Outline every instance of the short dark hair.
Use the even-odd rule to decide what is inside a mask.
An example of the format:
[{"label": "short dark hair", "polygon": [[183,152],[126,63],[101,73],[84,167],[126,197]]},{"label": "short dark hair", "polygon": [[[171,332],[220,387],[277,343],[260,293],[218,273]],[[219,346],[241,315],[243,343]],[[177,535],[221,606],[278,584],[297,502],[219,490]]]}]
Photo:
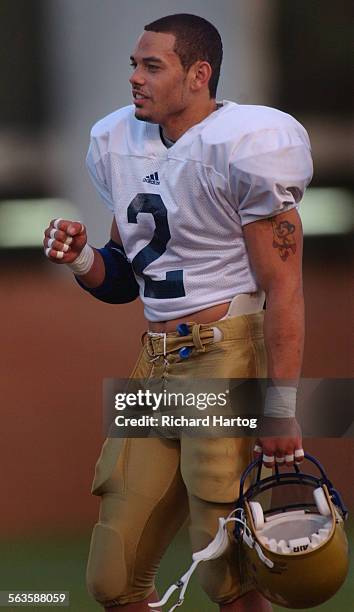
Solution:
[{"label": "short dark hair", "polygon": [[219,33],[215,26],[201,17],[189,14],[175,14],[163,17],[145,26],[145,31],[151,31],[161,33],[168,33],[173,34],[176,38],[174,50],[179,57],[183,68],[187,71],[197,60],[208,61],[212,69],[212,74],[208,85],[211,98],[215,98],[219,79],[223,53],[222,41]]}]

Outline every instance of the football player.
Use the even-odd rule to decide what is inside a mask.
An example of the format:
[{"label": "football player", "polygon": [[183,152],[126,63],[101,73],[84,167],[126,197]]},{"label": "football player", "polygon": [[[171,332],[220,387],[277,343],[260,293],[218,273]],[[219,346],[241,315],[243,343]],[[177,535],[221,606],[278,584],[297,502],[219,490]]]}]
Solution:
[{"label": "football player", "polygon": [[[222,41],[215,27],[199,16],[180,14],[162,18],[146,26],[131,55],[132,104],[105,117],[93,126],[87,163],[95,188],[114,215],[109,243],[99,250],[88,245],[85,227],[77,221],[54,219],[45,232],[44,249],[51,262],[69,265],[81,286],[97,298],[110,303],[130,302],[141,295],[149,330],[132,378],[240,378],[267,377],[271,380],[265,400],[265,420],[271,427],[261,432],[255,444],[248,438],[207,438],[203,437],[106,439],[97,466],[92,491],[102,499],[99,520],[93,531],[88,569],[88,589],[107,611],[148,611],[148,604],[158,601],[153,582],[160,560],[179,527],[189,515],[193,551],[202,549],[215,537],[219,516],[227,516],[233,507],[240,476],[254,451],[269,468],[276,462],[290,465],[303,459],[301,435],[295,416],[296,384],[300,374],[304,332],[304,313],[301,270],[302,232],[297,208],[313,173],[309,141],[305,130],[292,116],[271,108],[215,100],[222,58]],[[221,557],[201,565],[198,577],[207,593],[223,612],[271,610],[270,603],[255,591],[251,580],[240,572],[240,552],[230,545]]]}]

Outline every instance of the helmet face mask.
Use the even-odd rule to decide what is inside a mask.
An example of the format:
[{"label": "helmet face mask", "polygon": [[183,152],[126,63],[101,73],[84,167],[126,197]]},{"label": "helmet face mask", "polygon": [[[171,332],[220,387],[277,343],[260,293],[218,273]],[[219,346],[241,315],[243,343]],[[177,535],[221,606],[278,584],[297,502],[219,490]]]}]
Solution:
[{"label": "helmet face mask", "polygon": [[[335,489],[317,460],[306,453],[305,457],[317,467],[321,476],[317,477],[303,473],[296,464],[293,472],[280,472],[277,466],[274,475],[261,480],[262,460],[258,460],[251,464],[243,474],[240,484],[240,495],[237,506],[241,514],[241,522],[236,522],[235,537],[243,544],[245,571],[252,577],[256,589],[269,600],[281,606],[296,609],[307,609],[321,604],[334,595],[343,583],[347,574],[349,562],[348,545],[344,530],[343,521],[347,516],[347,511]],[[300,503],[283,505],[263,512],[260,503],[254,500],[262,492],[287,485],[299,485],[312,486],[313,499]],[[244,492],[245,479],[256,469],[258,470],[256,481]]]}]

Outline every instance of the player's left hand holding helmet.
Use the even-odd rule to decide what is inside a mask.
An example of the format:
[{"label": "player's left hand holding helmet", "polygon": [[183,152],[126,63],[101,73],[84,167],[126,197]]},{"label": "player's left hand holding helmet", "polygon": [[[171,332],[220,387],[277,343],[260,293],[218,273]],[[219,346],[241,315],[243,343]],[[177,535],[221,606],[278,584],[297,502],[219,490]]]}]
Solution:
[{"label": "player's left hand holding helmet", "polygon": [[304,452],[302,446],[302,434],[300,426],[295,417],[293,418],[284,418],[264,416],[261,421],[258,431],[258,437],[255,442],[253,452],[255,460],[262,457],[264,465],[271,468],[275,463],[279,465],[284,464],[289,467],[295,463],[298,464],[304,459]]}]

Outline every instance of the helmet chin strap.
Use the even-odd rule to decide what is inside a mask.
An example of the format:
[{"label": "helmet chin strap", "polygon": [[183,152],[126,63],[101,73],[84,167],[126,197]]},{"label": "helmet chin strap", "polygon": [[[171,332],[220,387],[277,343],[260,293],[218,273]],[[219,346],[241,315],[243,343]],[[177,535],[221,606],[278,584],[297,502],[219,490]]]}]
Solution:
[{"label": "helmet chin strap", "polygon": [[174,584],[169,587],[159,602],[149,603],[148,606],[153,609],[165,605],[171,596],[176,590],[180,590],[179,597],[176,603],[168,612],[172,612],[178,607],[182,605],[184,600],[184,596],[190,579],[200,561],[193,561],[193,562],[188,571]]},{"label": "helmet chin strap", "polygon": [[[243,508],[238,508],[231,513],[228,518],[231,521],[240,523],[244,527],[243,532],[242,539],[250,548],[254,548],[258,555],[261,561],[270,568],[274,568],[274,563],[267,557],[264,554],[261,548],[252,535],[251,531],[248,526],[245,519],[244,512]],[[233,517],[235,518],[230,518],[234,512],[241,512],[241,518]]]},{"label": "helmet chin strap", "polygon": [[[214,538],[207,547],[192,554],[192,558],[193,562],[185,574],[175,583],[169,587],[159,602],[149,603],[148,606],[152,609],[165,605],[175,591],[179,589],[179,597],[176,603],[168,612],[172,612],[183,603],[186,591],[191,577],[200,562],[213,560],[221,556],[225,551],[229,543],[229,538],[226,526],[228,523],[235,522],[241,523],[243,527],[243,539],[246,544],[255,550],[262,561],[269,567],[273,567],[273,562],[265,556],[260,547],[254,540],[244,518],[244,512],[241,508],[237,508],[230,513],[226,519],[219,517],[219,523],[218,530]],[[237,512],[241,512],[241,519],[234,516]]]}]

